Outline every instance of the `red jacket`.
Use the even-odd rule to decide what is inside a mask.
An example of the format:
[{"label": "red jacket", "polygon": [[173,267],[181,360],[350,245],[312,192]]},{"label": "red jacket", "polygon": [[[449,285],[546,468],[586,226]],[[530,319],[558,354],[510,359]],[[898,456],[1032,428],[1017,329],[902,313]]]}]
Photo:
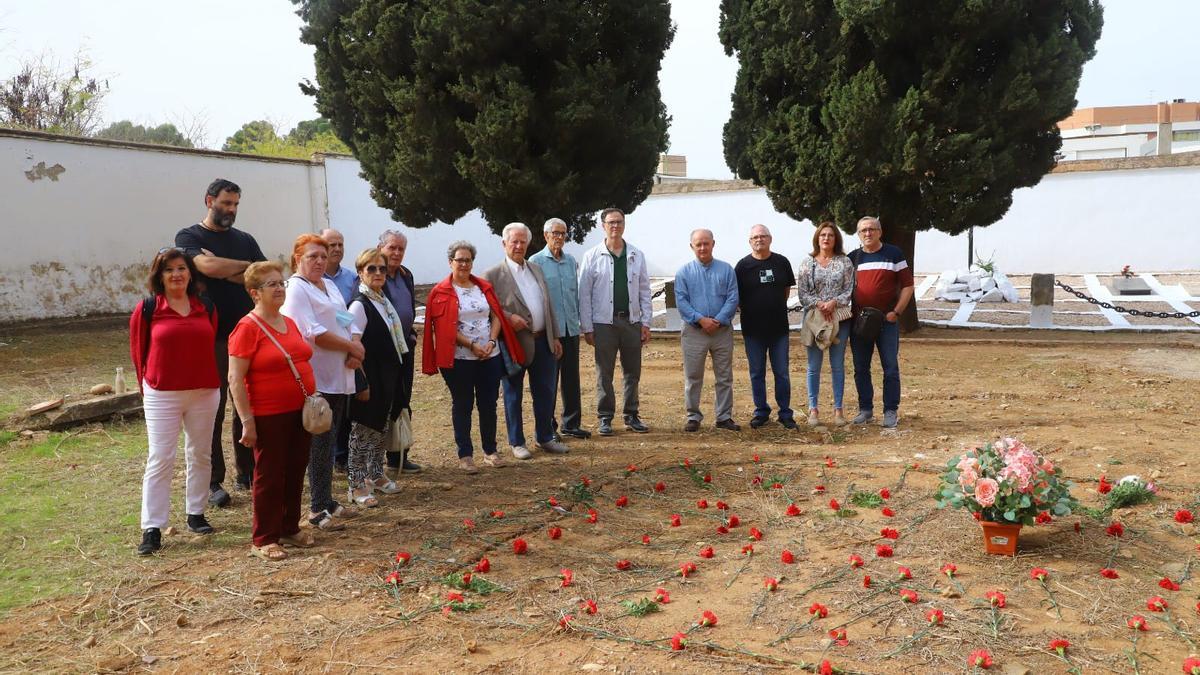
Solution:
[{"label": "red jacket", "polygon": [[[459,308],[458,297],[449,276],[432,288],[426,302],[425,323],[422,354],[422,372],[428,375],[436,374],[440,368],[453,368]],[[471,275],[471,279],[482,291],[491,309],[499,318],[502,330],[501,336],[513,360],[518,363],[524,362],[524,353],[513,329],[501,307],[491,284],[479,277]]]}]

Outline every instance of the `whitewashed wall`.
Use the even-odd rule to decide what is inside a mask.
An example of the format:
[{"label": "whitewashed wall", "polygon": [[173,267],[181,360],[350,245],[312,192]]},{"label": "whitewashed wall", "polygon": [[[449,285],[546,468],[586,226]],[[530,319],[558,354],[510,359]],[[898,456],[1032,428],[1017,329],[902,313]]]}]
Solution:
[{"label": "whitewashed wall", "polygon": [[[271,161],[219,153],[147,148],[127,144],[69,141],[48,136],[0,132],[0,226],[8,252],[0,261],[0,322],[130,310],[145,293],[144,280],[149,261],[162,246],[172,245],[176,231],[205,217],[204,191],[213,178],[224,177],[238,183],[244,191],[236,225],[254,234],[268,258],[290,251],[295,234],[325,227],[324,171],[320,164],[292,161]],[[50,169],[61,167],[54,179],[37,170],[39,163]]]}]

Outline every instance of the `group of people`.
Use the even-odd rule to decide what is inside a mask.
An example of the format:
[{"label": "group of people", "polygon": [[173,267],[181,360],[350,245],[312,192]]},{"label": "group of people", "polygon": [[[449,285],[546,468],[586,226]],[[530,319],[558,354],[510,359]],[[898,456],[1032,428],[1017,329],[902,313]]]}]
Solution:
[{"label": "group of people", "polygon": [[[344,520],[398,491],[397,476],[422,471],[408,456],[416,345],[416,291],[412,274],[403,264],[408,238],[392,229],[354,259],[354,272],[342,266],[345,239],[336,230],[298,236],[293,245],[289,276],[280,263],[267,260],[251,234],[233,227],[242,193],[237,184],[218,178],[205,191],[206,217],[176,234],[175,245],[161,249],[151,262],[147,296],[130,317],[130,351],[143,397],[150,450],[143,482],[141,555],[159,551],[169,514],[170,486],[180,430],[185,434],[187,528],[198,535],[214,532],[204,513],[208,505],[229,506],[222,438],[227,399],[231,399],[236,486],[252,495],[252,553],[270,561],[288,557],[283,545],[312,547],[314,530],[340,530]],[[600,213],[605,239],[577,260],[564,250],[569,228],[560,218],[544,223],[545,248],[528,257],[533,232],[521,222],[503,228],[504,261],[476,275],[476,245],[458,240],[447,248],[449,275],[428,292],[421,353],[423,374],[440,374],[451,395],[451,415],[460,469],[475,474],[471,416],[477,411],[484,463],[495,468],[506,463],[497,446],[497,402],[502,387],[508,444],[515,460],[532,458],[524,428],[523,399],[527,374],[534,421],[532,448],[555,455],[570,452],[565,438],[590,438],[583,425],[579,363],[581,340],[595,351],[597,435],[612,436],[617,408],[613,377],[619,359],[623,377],[622,418],[627,431],[649,432],[638,411],[642,350],[650,339],[651,295],[646,255],[624,239],[625,214],[613,207]],[[709,353],[716,379],[716,427],[733,431],[732,357],[734,317],[739,308],[755,409],[750,425],[756,429],[771,421],[764,373],[771,364],[778,423],[794,429],[788,361],[790,288],[796,284],[805,313],[801,338],[808,350],[808,423],[819,424],[818,377],[827,350],[833,376],[834,424],[841,424],[845,345],[852,345],[859,409],[854,424],[873,419],[872,356],[878,350],[884,374],[883,427],[895,427],[900,395],[897,318],[912,297],[912,274],[898,248],[882,243],[880,221],[867,217],[857,223],[862,247],[845,255],[840,232],[831,222],[818,226],[811,250],[794,273],[788,258],[771,251],[771,234],[762,224],[750,229],[750,253],[734,267],[713,257],[713,232],[697,229],[690,237],[695,259],[679,269],[673,288],[681,319],[687,420],[683,431],[700,429],[700,394]],[[311,433],[306,430],[304,408],[321,398],[333,422]],[[873,310],[884,317],[872,331],[849,332],[859,314]],[[335,468],[347,473],[347,506],[335,500],[332,487]],[[305,474],[310,485],[307,514],[301,504]]]}]

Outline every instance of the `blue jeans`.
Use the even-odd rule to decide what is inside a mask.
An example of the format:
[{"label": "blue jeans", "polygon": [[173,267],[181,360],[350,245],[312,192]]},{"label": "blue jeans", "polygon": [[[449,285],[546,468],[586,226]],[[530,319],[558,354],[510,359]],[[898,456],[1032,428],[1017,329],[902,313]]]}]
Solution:
[{"label": "blue jeans", "polygon": [[743,334],[744,346],[748,363],[752,396],[755,407],[754,418],[769,419],[771,411],[766,394],[766,364],[769,357],[774,383],[774,396],[778,409],[778,419],[782,421],[792,419],[794,414],[790,407],[791,387],[789,368],[789,335],[785,333],[773,338],[761,338]]},{"label": "blue jeans", "polygon": [[532,364],[522,373],[512,377],[503,378],[505,417],[510,446],[525,446],[526,440],[523,429],[523,409],[522,402],[525,374],[529,375],[531,396],[533,403],[536,442],[543,443],[550,441],[553,436],[554,411],[557,386],[557,363],[544,334],[534,340],[535,354]]},{"label": "blue jeans", "polygon": [[877,347],[883,372],[883,409],[885,413],[898,410],[901,394],[901,385],[898,361],[899,345],[899,324],[884,321],[878,336],[874,341],[864,340],[855,336],[851,336],[851,347],[854,365],[854,376],[859,402],[859,411],[873,412],[873,398],[874,392],[871,377],[871,363],[873,352]]},{"label": "blue jeans", "polygon": [[[839,410],[843,409],[845,354],[849,340],[851,321],[847,320],[839,322],[838,343],[830,345],[828,349],[831,374],[831,381],[833,393],[834,409]],[[817,409],[819,405],[820,374],[825,352],[817,347],[813,346],[807,346],[807,385],[809,410]]]},{"label": "blue jeans", "polygon": [[497,426],[496,407],[503,370],[502,357],[496,356],[483,361],[455,359],[453,368],[444,368],[440,371],[450,391],[452,399],[452,421],[458,457],[462,458],[472,456],[471,426],[472,408],[477,408],[479,413],[480,439],[485,455],[491,455],[497,452],[496,434]]}]

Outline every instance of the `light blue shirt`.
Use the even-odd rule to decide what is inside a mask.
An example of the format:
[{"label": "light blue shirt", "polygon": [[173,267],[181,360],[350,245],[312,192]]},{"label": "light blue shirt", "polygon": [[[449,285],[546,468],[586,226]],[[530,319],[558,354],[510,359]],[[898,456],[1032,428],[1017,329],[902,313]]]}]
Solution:
[{"label": "light blue shirt", "polygon": [[344,267],[339,266],[336,273],[332,275],[327,272],[323,275],[325,279],[332,281],[339,290],[347,303],[355,296],[359,280],[359,277],[352,271]]},{"label": "light blue shirt", "polygon": [[543,274],[558,324],[558,332],[560,336],[578,336],[580,332],[580,318],[578,296],[578,266],[576,260],[564,251],[560,259],[556,259],[549,251],[547,246],[529,258],[529,262],[538,265]]},{"label": "light blue shirt", "polygon": [[681,267],[675,276],[675,294],[677,307],[684,322],[697,326],[700,318],[711,317],[724,326],[730,325],[737,308],[739,298],[736,277],[733,267],[724,261],[714,259],[707,265],[703,265],[697,260],[693,260]]}]

